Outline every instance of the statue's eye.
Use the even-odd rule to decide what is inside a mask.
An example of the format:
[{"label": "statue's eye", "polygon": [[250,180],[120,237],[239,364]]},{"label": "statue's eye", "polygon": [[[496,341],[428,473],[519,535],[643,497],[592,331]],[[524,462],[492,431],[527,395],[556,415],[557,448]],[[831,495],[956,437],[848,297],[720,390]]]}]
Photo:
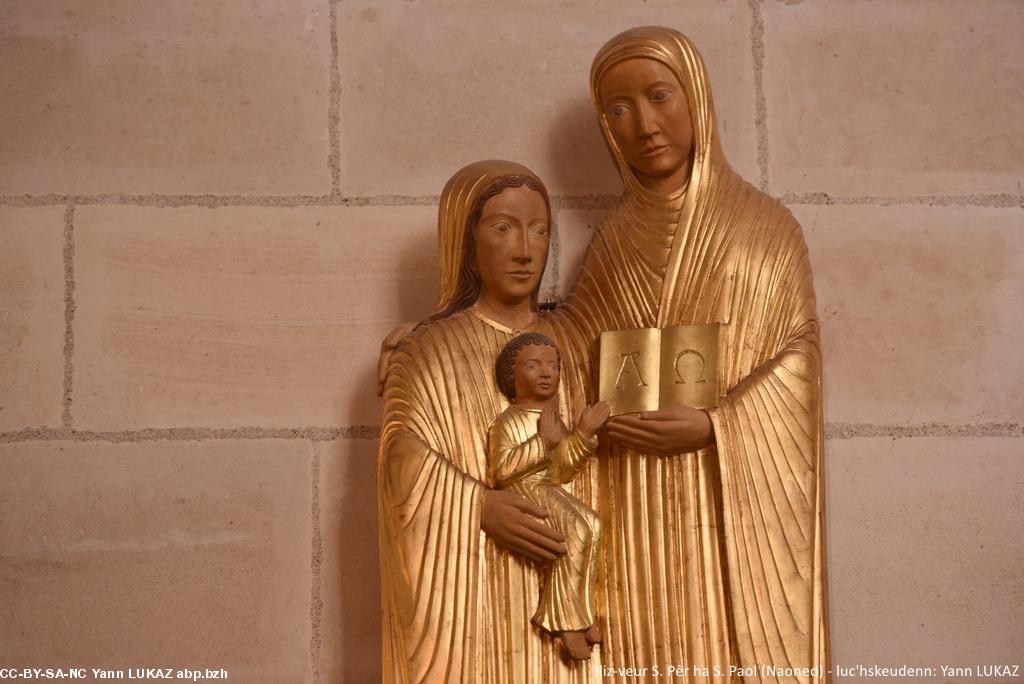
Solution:
[{"label": "statue's eye", "polygon": [[672,95],[672,91],[662,88],[664,89],[659,89],[654,92],[651,97],[652,101],[660,103],[665,101],[669,99]]},{"label": "statue's eye", "polygon": [[545,225],[541,225],[534,228],[534,232],[539,236],[547,236],[549,233],[549,227]]},{"label": "statue's eye", "polygon": [[625,105],[620,103],[611,105],[608,109],[608,114],[613,118],[619,118],[624,115],[628,109]]},{"label": "statue's eye", "polygon": [[493,228],[494,230],[500,233],[505,233],[511,230],[511,226],[506,222],[502,222],[494,225]]}]

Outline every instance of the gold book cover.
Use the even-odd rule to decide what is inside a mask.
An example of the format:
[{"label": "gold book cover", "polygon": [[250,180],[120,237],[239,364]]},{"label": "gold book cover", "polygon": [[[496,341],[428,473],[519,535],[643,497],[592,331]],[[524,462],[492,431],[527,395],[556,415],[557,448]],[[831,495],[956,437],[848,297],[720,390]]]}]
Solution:
[{"label": "gold book cover", "polygon": [[705,409],[717,406],[719,395],[718,368],[720,324],[673,326],[665,329],[651,328],[602,332],[600,340],[599,382],[600,399],[609,402],[612,416],[654,410],[676,404]]}]

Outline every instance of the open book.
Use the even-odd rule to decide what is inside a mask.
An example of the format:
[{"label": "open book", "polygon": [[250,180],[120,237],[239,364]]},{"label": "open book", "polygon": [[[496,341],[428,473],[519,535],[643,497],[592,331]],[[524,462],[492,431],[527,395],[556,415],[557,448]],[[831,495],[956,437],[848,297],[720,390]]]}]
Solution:
[{"label": "open book", "polygon": [[651,328],[602,332],[600,340],[599,375],[599,399],[609,402],[612,415],[650,411],[676,404],[703,409],[715,407],[719,399],[718,365],[719,349],[719,324],[675,326],[663,329]]}]

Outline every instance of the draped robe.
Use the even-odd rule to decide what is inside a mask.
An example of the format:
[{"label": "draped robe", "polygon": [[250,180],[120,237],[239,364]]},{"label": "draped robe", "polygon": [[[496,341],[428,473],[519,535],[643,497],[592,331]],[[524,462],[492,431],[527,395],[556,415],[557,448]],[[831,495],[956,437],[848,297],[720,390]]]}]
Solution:
[{"label": "draped robe", "polygon": [[[551,640],[530,623],[540,595],[540,571],[536,565],[496,547],[480,529],[480,505],[487,482],[487,437],[489,424],[509,405],[495,384],[494,365],[500,351],[516,332],[471,312],[464,311],[419,327],[394,351],[386,383],[378,475],[383,613],[383,678],[385,682],[547,682],[571,684],[590,680],[592,667],[601,660],[597,653],[592,664],[568,664],[559,656]],[[585,475],[566,487],[585,500],[590,500],[589,480]],[[553,334],[541,320],[529,329]]]},{"label": "draped robe", "polygon": [[[570,411],[593,399],[594,346],[601,331],[717,322],[724,325],[718,373],[728,390],[719,407],[711,411],[716,443],[699,452],[661,458],[606,444],[601,466],[599,507],[605,526],[603,610],[608,619],[603,654],[608,667],[695,666],[728,673],[731,666],[815,667],[824,663],[820,358],[808,259],[800,229],[788,211],[729,172],[723,181],[732,200],[715,231],[690,235],[674,286],[679,296],[664,313],[658,307],[682,198],[655,208],[628,196],[594,236],[579,279],[564,309],[566,336],[590,344],[578,352],[577,372],[591,390]],[[815,681],[815,677],[767,677],[762,681]],[[652,213],[662,215],[663,222],[649,220]]]}]

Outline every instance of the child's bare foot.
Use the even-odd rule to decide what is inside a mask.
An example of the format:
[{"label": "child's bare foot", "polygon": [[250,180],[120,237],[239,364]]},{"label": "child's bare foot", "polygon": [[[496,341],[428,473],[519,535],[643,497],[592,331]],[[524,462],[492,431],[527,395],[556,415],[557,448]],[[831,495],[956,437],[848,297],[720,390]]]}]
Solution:
[{"label": "child's bare foot", "polygon": [[585,638],[589,644],[594,644],[601,643],[603,637],[601,628],[599,622],[595,621],[584,633]]},{"label": "child's bare foot", "polygon": [[583,631],[568,631],[559,633],[558,638],[561,642],[563,648],[570,658],[581,661],[588,660],[591,656],[591,649]]}]

